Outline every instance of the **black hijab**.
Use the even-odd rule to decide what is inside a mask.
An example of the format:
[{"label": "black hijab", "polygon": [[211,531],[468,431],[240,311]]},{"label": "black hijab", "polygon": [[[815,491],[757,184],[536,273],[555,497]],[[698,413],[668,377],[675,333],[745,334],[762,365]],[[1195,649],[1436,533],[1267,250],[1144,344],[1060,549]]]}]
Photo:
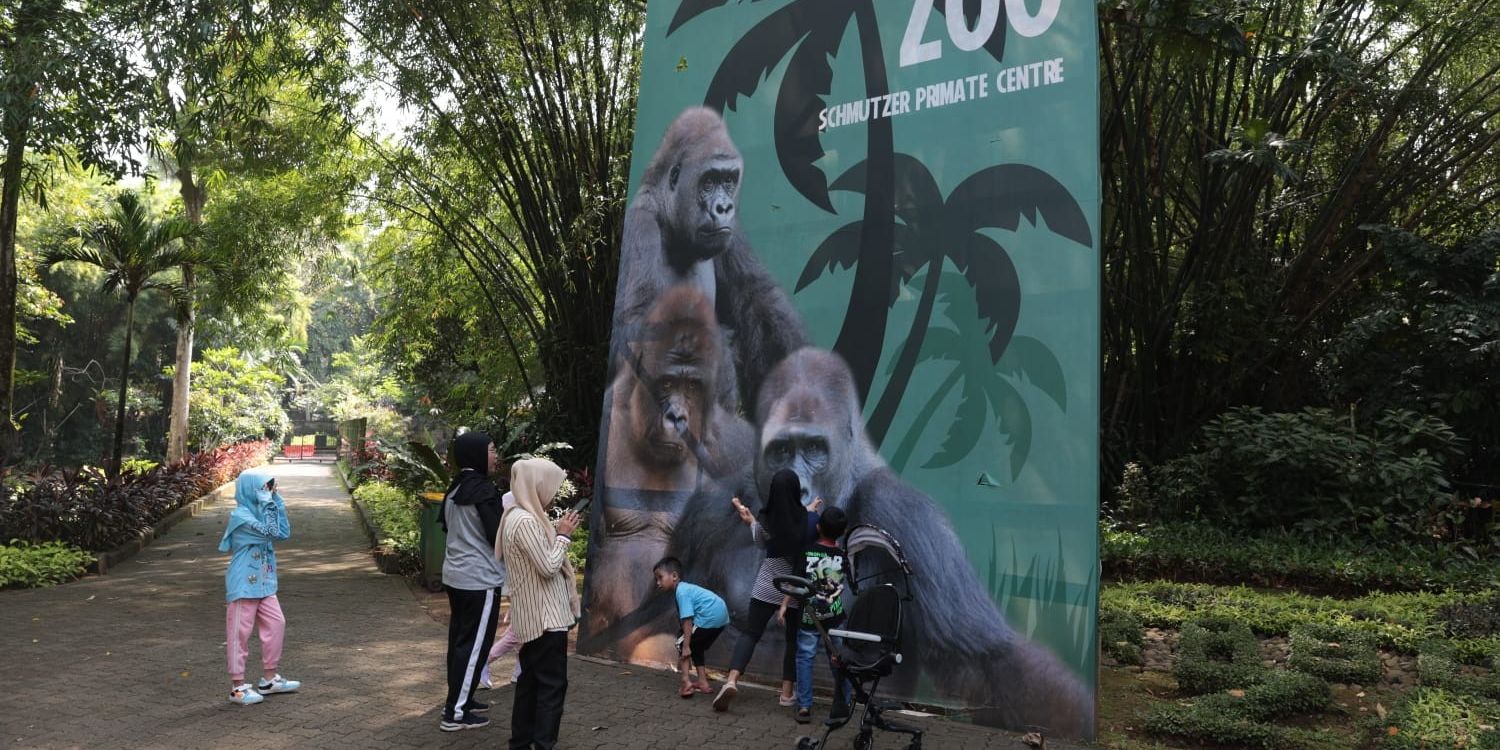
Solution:
[{"label": "black hijab", "polygon": [[772,477],[766,504],[760,514],[760,522],[770,537],[765,548],[767,557],[786,559],[793,564],[794,571],[801,571],[798,562],[806,551],[807,542],[808,512],[801,502],[802,492],[799,479],[793,471],[783,469]]},{"label": "black hijab", "polygon": [[[488,452],[492,441],[487,434],[479,432],[468,432],[454,439],[454,461],[458,470],[445,493],[444,504],[450,501],[460,506],[468,505],[499,496],[496,487],[488,478]],[[446,532],[446,506],[439,515]]]}]

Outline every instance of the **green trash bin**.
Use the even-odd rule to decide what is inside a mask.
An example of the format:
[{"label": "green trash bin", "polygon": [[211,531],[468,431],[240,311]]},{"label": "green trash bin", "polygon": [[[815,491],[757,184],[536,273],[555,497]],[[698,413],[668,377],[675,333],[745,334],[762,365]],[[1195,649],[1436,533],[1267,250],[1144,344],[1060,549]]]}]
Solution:
[{"label": "green trash bin", "polygon": [[442,587],[442,569],[445,555],[446,535],[441,523],[440,514],[442,509],[443,493],[435,492],[427,492],[418,496],[421,503],[420,522],[420,547],[422,563],[421,579],[425,587],[432,591],[439,591]]}]

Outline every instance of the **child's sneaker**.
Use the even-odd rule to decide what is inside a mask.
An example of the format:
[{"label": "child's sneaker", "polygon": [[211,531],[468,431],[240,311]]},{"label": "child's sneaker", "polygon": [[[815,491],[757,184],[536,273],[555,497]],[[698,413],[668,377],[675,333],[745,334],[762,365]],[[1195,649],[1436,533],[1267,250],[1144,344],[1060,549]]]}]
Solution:
[{"label": "child's sneaker", "polygon": [[264,700],[263,696],[259,693],[248,683],[243,683],[232,690],[229,697],[229,701],[241,705],[253,705],[261,702]]},{"label": "child's sneaker", "polygon": [[800,707],[796,713],[796,722],[800,724],[808,724],[811,720],[811,713],[810,708]]},{"label": "child's sneaker", "polygon": [[440,731],[451,732],[464,730],[481,728],[489,725],[490,722],[488,718],[467,712],[461,719],[444,718],[440,724]]},{"label": "child's sneaker", "polygon": [[263,694],[288,693],[295,692],[300,689],[300,681],[290,680],[284,679],[281,675],[277,674],[273,679],[268,681],[264,679],[260,680],[257,689],[259,693]]}]

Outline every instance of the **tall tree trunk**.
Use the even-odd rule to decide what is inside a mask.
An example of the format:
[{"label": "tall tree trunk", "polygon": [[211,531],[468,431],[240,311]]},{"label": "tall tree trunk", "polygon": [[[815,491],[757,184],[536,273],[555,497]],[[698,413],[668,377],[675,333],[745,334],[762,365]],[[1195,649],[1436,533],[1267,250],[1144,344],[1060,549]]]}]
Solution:
[{"label": "tall tree trunk", "polygon": [[[189,400],[191,384],[191,372],[196,311],[193,297],[195,272],[190,264],[182,269],[182,281],[187,294],[188,304],[177,315],[178,328],[167,456],[167,463],[178,461],[186,455],[189,419]],[[206,201],[206,190],[195,182],[190,165],[184,165],[179,168],[180,191],[187,219],[196,226],[202,223],[202,211]],[[197,240],[188,238],[189,246]]]},{"label": "tall tree trunk", "polygon": [[[889,292],[893,269],[894,237],[894,143],[891,119],[882,118],[869,121],[867,135],[867,167],[861,249],[847,312],[834,348],[850,365],[861,403],[867,398],[882,352],[889,309]],[[873,97],[888,95],[889,88],[873,0],[866,0],[854,11],[860,40],[867,95]]]},{"label": "tall tree trunk", "polygon": [[13,400],[14,372],[17,349],[17,303],[18,281],[16,257],[16,234],[21,184],[21,171],[28,128],[24,121],[18,128],[7,130],[5,159],[0,175],[3,185],[0,189],[0,466],[6,465],[16,454],[19,442],[13,419]]},{"label": "tall tree trunk", "polygon": [[120,476],[123,463],[123,446],[127,407],[128,389],[131,364],[131,354],[135,297],[127,297],[127,311],[123,361],[119,391],[117,414],[113,444],[113,456],[109,470],[111,476]]},{"label": "tall tree trunk", "polygon": [[[16,238],[24,152],[31,125],[33,101],[38,94],[34,80],[28,80],[28,72],[35,73],[34,65],[25,53],[36,45],[18,44],[12,54],[10,70],[0,71],[0,80],[9,78],[9,84],[1,91],[8,100],[5,110],[0,110],[0,128],[5,140],[5,160],[0,166],[0,467],[17,457],[19,446],[19,435],[14,422],[13,405],[14,373],[17,350],[17,302],[18,284]],[[34,37],[44,32],[36,4],[27,1],[20,9],[18,26],[12,30],[11,38],[17,40]]]}]

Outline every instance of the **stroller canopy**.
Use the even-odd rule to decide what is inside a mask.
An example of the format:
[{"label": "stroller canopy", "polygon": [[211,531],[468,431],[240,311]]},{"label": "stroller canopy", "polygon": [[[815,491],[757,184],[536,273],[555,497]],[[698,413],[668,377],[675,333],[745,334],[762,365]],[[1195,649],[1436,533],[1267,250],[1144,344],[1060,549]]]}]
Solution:
[{"label": "stroller canopy", "polygon": [[881,578],[888,582],[898,583],[904,595],[906,579],[913,573],[898,541],[884,529],[870,524],[859,524],[846,533],[844,548],[855,574],[851,584],[857,594],[861,583],[873,578]]}]

